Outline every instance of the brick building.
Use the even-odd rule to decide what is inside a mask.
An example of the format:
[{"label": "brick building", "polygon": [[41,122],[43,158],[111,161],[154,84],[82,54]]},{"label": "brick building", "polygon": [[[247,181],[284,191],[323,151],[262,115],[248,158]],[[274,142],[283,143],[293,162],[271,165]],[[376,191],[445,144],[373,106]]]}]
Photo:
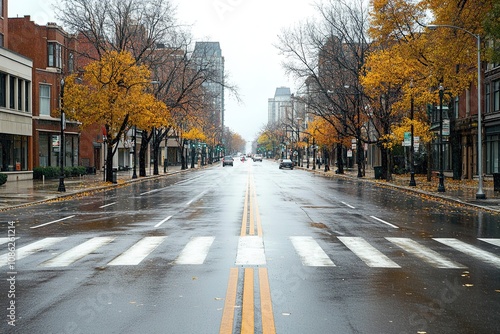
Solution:
[{"label": "brick building", "polygon": [[[30,20],[30,16],[19,18],[10,18],[8,23],[10,35],[8,48],[33,60],[32,118],[33,126],[33,166],[60,166],[59,154],[61,140],[60,136],[61,122],[60,116],[61,86],[65,77],[73,72],[75,67],[75,53],[76,39],[67,33],[55,23],[49,23],[45,26],[40,26]],[[79,151],[80,131],[77,123],[67,119],[65,133],[64,162],[65,166],[79,166]]]},{"label": "brick building", "polygon": [[7,14],[7,1],[0,1],[0,172],[8,174],[8,181],[32,178],[31,170],[33,165],[32,148],[32,101],[31,97],[32,85],[32,61],[26,57],[12,51],[8,49],[8,44],[12,39],[9,33]]}]

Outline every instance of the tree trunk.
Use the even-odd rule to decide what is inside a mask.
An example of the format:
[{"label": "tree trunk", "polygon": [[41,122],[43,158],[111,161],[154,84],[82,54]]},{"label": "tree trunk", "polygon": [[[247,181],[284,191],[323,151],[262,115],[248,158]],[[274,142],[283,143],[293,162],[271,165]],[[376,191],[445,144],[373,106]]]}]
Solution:
[{"label": "tree trunk", "polygon": [[344,174],[343,158],[342,149],[342,144],[338,143],[336,146],[337,164],[338,165],[337,174]]},{"label": "tree trunk", "polygon": [[108,143],[107,147],[106,162],[106,176],[105,178],[106,182],[113,182],[113,145],[109,145]]}]

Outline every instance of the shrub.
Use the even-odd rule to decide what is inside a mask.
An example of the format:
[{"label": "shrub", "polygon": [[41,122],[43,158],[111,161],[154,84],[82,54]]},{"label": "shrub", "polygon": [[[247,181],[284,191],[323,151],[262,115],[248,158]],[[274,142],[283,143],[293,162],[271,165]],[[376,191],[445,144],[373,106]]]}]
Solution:
[{"label": "shrub", "polygon": [[[46,179],[51,179],[59,177],[60,173],[60,167],[47,166],[49,167],[35,167],[33,170],[33,179],[42,179],[44,175]],[[64,170],[65,177],[73,177],[87,174],[85,167],[81,166],[74,167],[65,167]]]},{"label": "shrub", "polygon": [[8,176],[7,174],[0,173],[0,185],[2,185],[6,183]]}]

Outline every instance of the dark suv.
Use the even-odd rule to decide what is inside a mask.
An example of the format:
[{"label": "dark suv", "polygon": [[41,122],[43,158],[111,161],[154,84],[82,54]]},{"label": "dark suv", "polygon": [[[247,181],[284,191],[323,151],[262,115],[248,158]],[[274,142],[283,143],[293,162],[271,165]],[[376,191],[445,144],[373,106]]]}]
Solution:
[{"label": "dark suv", "polygon": [[281,159],[279,165],[279,169],[288,168],[293,169],[293,162],[289,159]]}]

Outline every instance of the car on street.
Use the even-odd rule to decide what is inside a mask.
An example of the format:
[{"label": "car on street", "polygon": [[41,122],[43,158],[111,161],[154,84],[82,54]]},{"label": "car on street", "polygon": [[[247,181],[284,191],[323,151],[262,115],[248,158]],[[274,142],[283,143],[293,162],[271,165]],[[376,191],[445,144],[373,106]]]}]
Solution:
[{"label": "car on street", "polygon": [[293,162],[289,159],[281,159],[279,165],[279,169],[288,168],[293,169]]},{"label": "car on street", "polygon": [[253,156],[253,160],[254,162],[258,161],[262,162],[262,155],[260,154],[256,154]]},{"label": "car on street", "polygon": [[222,165],[223,167],[227,165],[233,166],[234,160],[232,156],[224,156]]}]

